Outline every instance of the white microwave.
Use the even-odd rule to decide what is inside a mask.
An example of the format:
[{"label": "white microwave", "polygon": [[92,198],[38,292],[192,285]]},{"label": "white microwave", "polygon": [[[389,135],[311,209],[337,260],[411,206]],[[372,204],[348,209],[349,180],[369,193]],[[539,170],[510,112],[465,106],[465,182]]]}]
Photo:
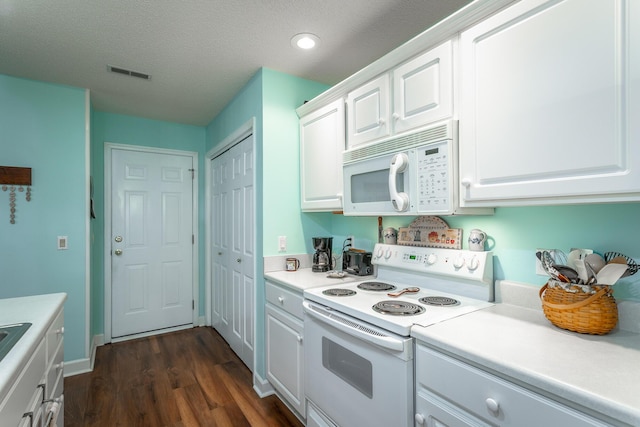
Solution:
[{"label": "white microwave", "polygon": [[344,215],[358,216],[425,215],[482,214],[494,213],[492,208],[463,208],[459,207],[457,121],[450,120],[409,134],[398,136],[348,150],[343,153],[343,174],[344,190],[343,209]]}]

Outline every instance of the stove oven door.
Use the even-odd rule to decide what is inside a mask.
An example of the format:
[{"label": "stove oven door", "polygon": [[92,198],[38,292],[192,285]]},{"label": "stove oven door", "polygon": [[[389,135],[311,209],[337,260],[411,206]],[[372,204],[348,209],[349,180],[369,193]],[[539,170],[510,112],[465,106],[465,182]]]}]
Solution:
[{"label": "stove oven door", "polygon": [[304,321],[305,335],[305,387],[307,398],[339,427],[382,426],[411,426],[413,421],[413,348],[411,339],[395,335],[348,316],[305,301],[305,317]]}]

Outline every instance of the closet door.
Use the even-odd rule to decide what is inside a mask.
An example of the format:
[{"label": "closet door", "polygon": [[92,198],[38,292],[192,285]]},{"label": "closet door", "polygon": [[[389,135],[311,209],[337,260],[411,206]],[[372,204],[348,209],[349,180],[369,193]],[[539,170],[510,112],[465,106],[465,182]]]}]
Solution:
[{"label": "closet door", "polygon": [[254,192],[253,181],[254,165],[253,136],[250,136],[212,160],[212,239],[212,324],[249,368],[253,369],[255,300],[254,253]]}]

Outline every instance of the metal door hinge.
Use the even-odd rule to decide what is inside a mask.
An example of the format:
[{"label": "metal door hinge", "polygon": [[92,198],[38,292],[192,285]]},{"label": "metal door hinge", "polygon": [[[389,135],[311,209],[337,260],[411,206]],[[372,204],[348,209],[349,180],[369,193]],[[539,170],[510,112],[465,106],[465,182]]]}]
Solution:
[{"label": "metal door hinge", "polygon": [[195,169],[187,169],[191,172],[192,176],[192,181],[195,177]]},{"label": "metal door hinge", "polygon": [[195,236],[196,235],[192,234],[192,244],[195,244]]},{"label": "metal door hinge", "polygon": [[195,300],[192,300],[192,310],[195,310]]}]

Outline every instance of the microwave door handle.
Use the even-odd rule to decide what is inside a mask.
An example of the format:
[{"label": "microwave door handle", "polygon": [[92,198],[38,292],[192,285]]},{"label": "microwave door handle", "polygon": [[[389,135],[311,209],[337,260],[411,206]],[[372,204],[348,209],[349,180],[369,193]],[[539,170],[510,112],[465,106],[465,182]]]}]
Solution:
[{"label": "microwave door handle", "polygon": [[397,178],[399,174],[405,171],[408,165],[409,161],[408,157],[406,153],[398,153],[393,156],[390,163],[389,174],[389,188],[390,198],[393,206],[396,211],[401,212],[406,211],[409,206],[409,196],[404,192],[397,192]]}]

